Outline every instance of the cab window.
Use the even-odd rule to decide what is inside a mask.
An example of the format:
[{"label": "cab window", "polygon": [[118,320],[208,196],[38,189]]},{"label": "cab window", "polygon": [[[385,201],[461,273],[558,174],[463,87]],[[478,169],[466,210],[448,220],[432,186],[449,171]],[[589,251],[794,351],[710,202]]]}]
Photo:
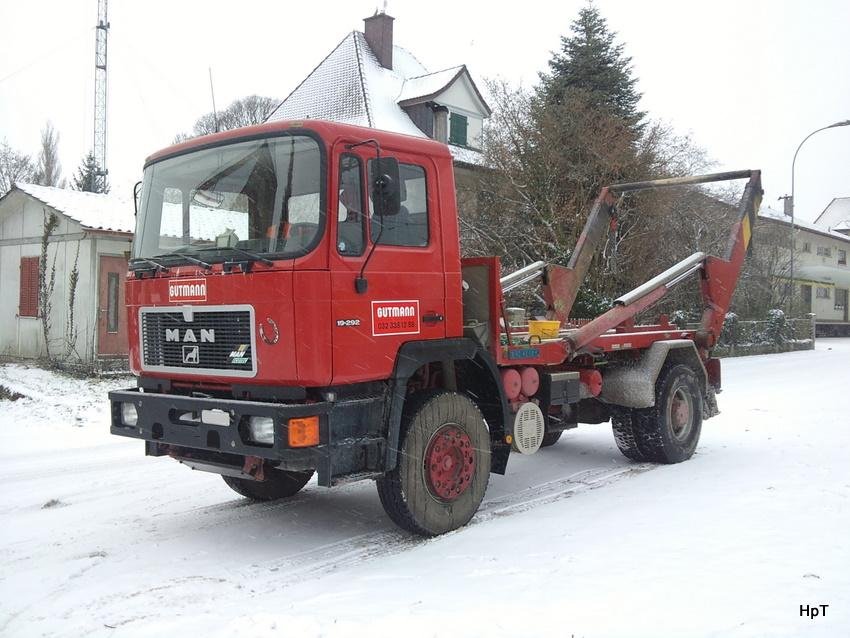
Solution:
[{"label": "cab window", "polygon": [[[370,197],[371,241],[387,245],[417,247],[428,246],[429,234],[428,206],[425,169],[419,165],[400,163],[399,170],[401,197],[401,205],[398,214],[381,217],[374,216],[372,203]],[[370,185],[373,180],[374,161],[369,160]]]},{"label": "cab window", "polygon": [[355,156],[351,155],[343,155],[340,160],[339,178],[337,240],[337,248],[340,255],[349,256],[357,256],[362,254],[365,246],[365,234],[363,209],[361,161]]}]

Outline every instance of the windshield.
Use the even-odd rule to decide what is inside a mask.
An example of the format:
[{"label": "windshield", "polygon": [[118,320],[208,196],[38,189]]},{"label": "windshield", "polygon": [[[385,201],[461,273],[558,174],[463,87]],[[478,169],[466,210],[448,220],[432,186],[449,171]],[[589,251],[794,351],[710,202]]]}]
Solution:
[{"label": "windshield", "polygon": [[200,257],[209,262],[231,258],[238,251],[274,258],[290,258],[305,254],[318,243],[324,220],[322,153],[316,140],[308,136],[289,135],[279,137],[240,142],[192,152],[151,164],[145,171],[143,191],[133,255],[137,260],[166,255],[173,261],[182,255]]}]

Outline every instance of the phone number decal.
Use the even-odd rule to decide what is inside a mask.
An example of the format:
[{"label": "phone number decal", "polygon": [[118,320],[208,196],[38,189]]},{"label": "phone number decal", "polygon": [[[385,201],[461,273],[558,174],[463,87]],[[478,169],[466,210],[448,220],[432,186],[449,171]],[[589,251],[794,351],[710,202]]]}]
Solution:
[{"label": "phone number decal", "polygon": [[420,334],[420,309],[418,300],[394,300],[390,301],[372,301],[372,336],[386,336],[412,334]]}]

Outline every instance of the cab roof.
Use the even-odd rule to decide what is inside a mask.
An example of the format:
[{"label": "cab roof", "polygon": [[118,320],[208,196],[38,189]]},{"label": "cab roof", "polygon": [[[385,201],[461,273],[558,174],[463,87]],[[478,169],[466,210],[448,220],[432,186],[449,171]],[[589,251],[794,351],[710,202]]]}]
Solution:
[{"label": "cab roof", "polygon": [[425,138],[364,127],[321,120],[282,120],[229,130],[218,133],[196,137],[160,150],[146,158],[144,166],[172,157],[207,148],[240,141],[274,136],[292,131],[312,131],[328,145],[332,144],[341,138],[359,141],[374,139],[384,148],[399,150],[403,149],[426,153],[431,156],[452,159],[447,145]]}]

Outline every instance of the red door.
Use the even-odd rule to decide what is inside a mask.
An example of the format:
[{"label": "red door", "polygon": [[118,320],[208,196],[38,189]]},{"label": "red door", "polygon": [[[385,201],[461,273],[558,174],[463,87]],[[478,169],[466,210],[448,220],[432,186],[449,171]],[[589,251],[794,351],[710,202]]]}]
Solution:
[{"label": "red door", "polygon": [[[385,153],[399,159],[402,194],[399,214],[385,220],[382,232],[376,219],[369,213],[367,167],[374,154],[358,148],[359,153],[343,152],[333,173],[339,196],[338,211],[332,215],[328,231],[332,234],[331,255],[333,383],[385,379],[391,374],[399,347],[405,342],[446,338],[445,281],[435,167],[429,158],[388,149]],[[363,294],[356,291],[355,282],[369,255],[380,230],[380,240],[365,267],[364,277],[368,282],[368,288]]]},{"label": "red door", "polygon": [[99,265],[98,308],[98,354],[104,356],[128,355],[127,321],[125,299],[125,279],[128,267],[127,260],[122,257],[108,256],[101,255]]}]

